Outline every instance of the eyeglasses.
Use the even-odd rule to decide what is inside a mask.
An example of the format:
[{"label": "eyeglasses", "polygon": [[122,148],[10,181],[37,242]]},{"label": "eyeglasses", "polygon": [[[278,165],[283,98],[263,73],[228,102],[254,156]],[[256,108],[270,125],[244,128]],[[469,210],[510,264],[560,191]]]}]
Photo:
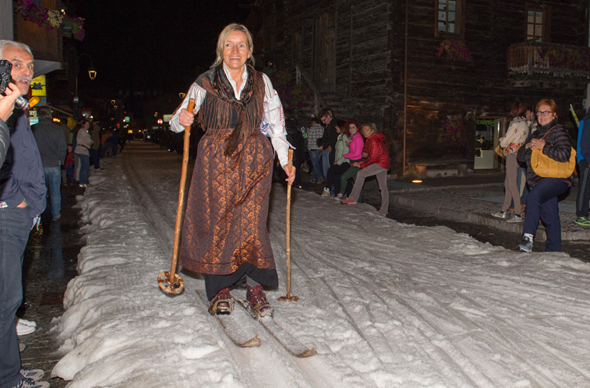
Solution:
[{"label": "eyeglasses", "polygon": [[543,116],[549,116],[547,115],[554,113],[551,111],[539,111],[535,114],[540,117]]}]

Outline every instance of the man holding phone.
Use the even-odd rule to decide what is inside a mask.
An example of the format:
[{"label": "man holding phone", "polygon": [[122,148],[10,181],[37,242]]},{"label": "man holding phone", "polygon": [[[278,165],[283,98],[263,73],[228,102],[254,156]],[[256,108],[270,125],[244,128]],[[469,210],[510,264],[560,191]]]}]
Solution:
[{"label": "man holding phone", "polygon": [[[22,279],[22,268],[24,251],[32,228],[45,208],[46,204],[46,190],[42,164],[37,144],[28,123],[26,112],[16,106],[13,112],[5,121],[10,132],[10,144],[0,170],[0,355],[0,388],[26,387],[33,388],[49,388],[49,383],[36,380],[43,376],[43,371],[38,370],[32,371],[22,368],[14,318],[23,298]],[[7,40],[0,40],[0,60],[6,60],[12,63],[11,75],[13,82],[20,94],[26,95],[34,73],[33,55],[29,47],[21,43]],[[13,99],[14,88],[9,84],[5,99]]]}]

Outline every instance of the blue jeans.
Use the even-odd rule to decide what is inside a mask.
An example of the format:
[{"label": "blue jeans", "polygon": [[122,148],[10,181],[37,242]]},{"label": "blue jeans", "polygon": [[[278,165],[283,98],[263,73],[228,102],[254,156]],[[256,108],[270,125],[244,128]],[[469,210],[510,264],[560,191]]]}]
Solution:
[{"label": "blue jeans", "polygon": [[561,229],[558,205],[558,196],[566,191],[569,187],[566,183],[554,178],[542,178],[538,184],[530,191],[527,200],[525,221],[524,219],[523,233],[527,233],[535,236],[538,226],[539,220],[542,219],[545,225],[547,236],[546,251],[561,251]]},{"label": "blue jeans", "polygon": [[79,158],[80,162],[79,183],[82,184],[88,184],[89,166],[89,155],[85,155],[77,154]]},{"label": "blue jeans", "polygon": [[320,149],[311,149],[313,150],[309,150],[310,157],[312,164],[313,169],[312,170],[312,179],[319,179],[323,177],[322,172],[322,168],[320,164],[320,160],[322,156],[322,150]]},{"label": "blue jeans", "polygon": [[22,270],[23,256],[33,222],[29,214],[29,208],[0,208],[0,356],[0,388],[6,388],[16,386],[23,378],[20,374],[21,362],[14,320],[16,312],[21,304],[23,296],[22,281]]},{"label": "blue jeans", "polygon": [[45,177],[45,181],[50,197],[51,214],[52,218],[56,218],[60,214],[61,208],[61,195],[60,191],[61,181],[61,169],[58,165],[58,167],[43,167]]},{"label": "blue jeans", "polygon": [[322,153],[323,177],[327,177],[328,169],[329,169],[331,165],[330,160],[330,156],[331,150],[329,149],[325,149]]}]

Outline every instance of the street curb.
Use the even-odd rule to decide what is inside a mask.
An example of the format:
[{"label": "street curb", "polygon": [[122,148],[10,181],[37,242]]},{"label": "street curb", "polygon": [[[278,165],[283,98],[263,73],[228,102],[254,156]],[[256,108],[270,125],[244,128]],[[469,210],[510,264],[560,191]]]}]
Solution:
[{"label": "street curb", "polygon": [[389,191],[398,193],[423,192],[451,189],[487,188],[490,187],[504,187],[504,183],[487,183],[485,184],[461,185],[436,186],[423,187],[411,188],[396,188],[388,186]]},{"label": "street curb", "polygon": [[[461,222],[465,222],[492,227],[500,230],[517,234],[519,237],[522,233],[522,223],[509,223],[488,216],[484,216],[473,213],[465,212],[452,208],[437,206],[433,206],[431,202],[409,198],[407,197],[393,195],[393,201],[397,204],[410,207],[425,212],[434,213],[443,218]],[[562,240],[567,241],[571,241],[590,240],[590,231],[562,231]],[[542,225],[539,225],[538,231],[534,241],[546,241],[546,234]],[[444,188],[449,188],[449,185]]]}]

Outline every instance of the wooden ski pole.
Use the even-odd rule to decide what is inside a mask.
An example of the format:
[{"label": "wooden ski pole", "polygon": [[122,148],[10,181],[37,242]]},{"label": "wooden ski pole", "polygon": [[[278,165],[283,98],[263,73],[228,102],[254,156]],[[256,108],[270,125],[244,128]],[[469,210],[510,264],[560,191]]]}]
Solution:
[{"label": "wooden ski pole", "polygon": [[[181,176],[175,230],[172,261],[170,271],[161,273],[158,277],[158,284],[163,291],[169,294],[177,294],[181,292],[184,286],[182,278],[176,272],[178,257],[180,246],[180,237],[185,198],[185,191],[189,157],[190,135],[191,126],[186,126],[184,136],[182,169]],[[187,110],[192,113],[195,103],[194,99],[190,98]]]},{"label": "wooden ski pole", "polygon": [[[300,299],[296,296],[290,296],[291,284],[291,260],[290,237],[290,215],[291,193],[291,184],[287,184],[287,195],[286,218],[286,245],[287,279],[287,291],[286,295],[278,298],[281,301],[296,301]],[[290,173],[292,170],[292,164],[293,150],[289,148],[288,157],[288,166],[287,168]]]}]

